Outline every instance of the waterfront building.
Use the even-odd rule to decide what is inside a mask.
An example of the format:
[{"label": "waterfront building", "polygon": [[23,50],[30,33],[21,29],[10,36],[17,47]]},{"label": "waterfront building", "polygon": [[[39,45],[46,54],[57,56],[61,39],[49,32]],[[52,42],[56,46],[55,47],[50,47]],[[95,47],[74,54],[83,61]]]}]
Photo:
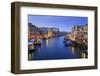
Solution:
[{"label": "waterfront building", "polygon": [[41,33],[41,32],[40,28],[36,27],[36,25],[31,24],[33,23],[28,23],[28,36],[29,40],[31,38],[39,38]]},{"label": "waterfront building", "polygon": [[80,43],[84,43],[82,42],[87,43],[88,33],[88,28],[87,23],[86,25],[76,26],[75,25],[72,29],[72,35],[74,36],[75,40],[79,42]]},{"label": "waterfront building", "polygon": [[41,28],[40,28],[42,32],[43,35],[44,33],[45,37],[46,37],[49,38],[47,37],[51,38],[57,36],[59,33],[59,29],[57,28],[51,28],[43,27]]},{"label": "waterfront building", "polygon": [[47,38],[51,38],[59,35],[59,29],[58,28],[54,28],[44,27],[40,27],[40,28],[35,25],[31,24],[33,23],[28,23],[28,36],[29,40],[31,38],[45,38],[43,37]]},{"label": "waterfront building", "polygon": [[28,28],[29,34],[40,34],[41,30],[37,27],[36,26],[36,25],[31,24],[33,23],[28,23]]}]

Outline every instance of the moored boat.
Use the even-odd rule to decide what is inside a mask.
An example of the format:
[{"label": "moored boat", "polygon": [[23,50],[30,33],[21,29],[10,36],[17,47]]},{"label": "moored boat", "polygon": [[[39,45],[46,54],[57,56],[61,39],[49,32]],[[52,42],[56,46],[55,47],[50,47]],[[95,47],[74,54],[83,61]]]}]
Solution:
[{"label": "moored boat", "polygon": [[75,46],[75,44],[71,41],[66,41],[65,44],[67,46]]},{"label": "moored boat", "polygon": [[41,45],[41,40],[40,39],[36,39],[34,42],[34,45]]},{"label": "moored boat", "polygon": [[28,42],[28,49],[29,53],[31,53],[35,51],[35,47],[33,43],[34,42]]}]

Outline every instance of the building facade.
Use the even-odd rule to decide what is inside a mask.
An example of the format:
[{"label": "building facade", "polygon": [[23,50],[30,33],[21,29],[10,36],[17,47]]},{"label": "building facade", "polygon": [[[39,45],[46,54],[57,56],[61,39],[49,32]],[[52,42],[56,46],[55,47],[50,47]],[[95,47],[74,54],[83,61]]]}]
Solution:
[{"label": "building facade", "polygon": [[38,28],[40,27],[36,27],[36,25],[31,24],[33,23],[28,23],[28,36],[31,38],[36,38],[34,37],[42,38],[46,37],[44,38],[51,38],[59,35],[59,29],[57,28],[52,28],[42,27]]},{"label": "building facade", "polygon": [[81,43],[84,43],[82,42],[87,43],[88,37],[88,25],[86,24],[87,25],[78,26],[74,26],[72,29],[72,31],[71,36],[72,34],[76,41],[77,41]]}]

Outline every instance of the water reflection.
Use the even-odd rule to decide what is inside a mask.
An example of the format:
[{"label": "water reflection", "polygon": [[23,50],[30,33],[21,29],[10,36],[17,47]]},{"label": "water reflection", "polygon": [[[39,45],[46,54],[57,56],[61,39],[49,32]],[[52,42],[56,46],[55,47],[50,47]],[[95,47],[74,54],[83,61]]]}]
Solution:
[{"label": "water reflection", "polygon": [[71,47],[72,48],[72,52],[74,55],[75,51],[75,47]]},{"label": "water reflection", "polygon": [[49,42],[48,38],[46,41],[46,46],[48,46]]},{"label": "water reflection", "polygon": [[80,51],[81,55],[81,58],[85,58],[83,59],[87,58],[87,53],[82,50],[81,48],[77,47],[70,47],[71,51],[73,55],[78,54],[79,54]]},{"label": "water reflection", "polygon": [[83,59],[87,58],[86,55],[86,53],[82,52],[81,55]]},{"label": "water reflection", "polygon": [[34,52],[30,53],[28,55],[28,60],[32,60],[33,56],[34,56]]},{"label": "water reflection", "polygon": [[58,37],[44,40],[43,38],[41,46],[35,46],[36,49],[35,50],[33,53],[29,53],[29,60],[45,60],[60,59],[68,59],[83,58],[87,58],[87,55],[81,48],[77,47],[72,47],[68,46],[70,47],[65,46],[63,41],[64,37],[62,36],[63,37]]}]

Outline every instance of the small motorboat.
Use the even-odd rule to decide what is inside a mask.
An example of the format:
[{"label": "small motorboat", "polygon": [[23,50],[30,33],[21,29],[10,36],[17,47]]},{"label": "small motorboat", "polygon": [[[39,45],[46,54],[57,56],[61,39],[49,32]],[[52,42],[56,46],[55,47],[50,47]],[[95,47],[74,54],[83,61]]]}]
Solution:
[{"label": "small motorboat", "polygon": [[71,41],[67,35],[64,37],[64,38],[63,42],[66,43],[67,41]]},{"label": "small motorboat", "polygon": [[67,46],[75,46],[73,42],[71,41],[66,41],[65,44]]},{"label": "small motorboat", "polygon": [[67,39],[64,39],[63,41],[64,43],[71,40]]}]

